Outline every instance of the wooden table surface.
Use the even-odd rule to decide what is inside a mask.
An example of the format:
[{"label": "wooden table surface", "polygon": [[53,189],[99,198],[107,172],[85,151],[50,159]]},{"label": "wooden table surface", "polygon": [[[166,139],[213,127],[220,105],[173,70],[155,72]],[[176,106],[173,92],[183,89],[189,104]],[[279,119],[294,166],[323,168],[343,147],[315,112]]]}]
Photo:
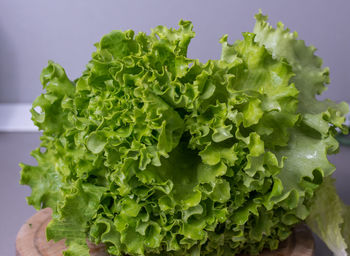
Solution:
[{"label": "wooden table surface", "polygon": [[[47,208],[38,212],[27,221],[21,228],[17,235],[16,242],[16,256],[61,256],[62,252],[65,248],[64,241],[62,240],[56,243],[52,241],[47,242],[46,239],[45,230],[47,225],[51,219],[51,209]],[[314,252],[314,240],[310,231],[305,225],[299,225],[294,230],[293,234],[285,241],[281,243],[279,250],[271,252],[272,251],[265,251],[259,256],[312,256]],[[91,256],[108,256],[103,245],[98,246],[88,242]]]}]

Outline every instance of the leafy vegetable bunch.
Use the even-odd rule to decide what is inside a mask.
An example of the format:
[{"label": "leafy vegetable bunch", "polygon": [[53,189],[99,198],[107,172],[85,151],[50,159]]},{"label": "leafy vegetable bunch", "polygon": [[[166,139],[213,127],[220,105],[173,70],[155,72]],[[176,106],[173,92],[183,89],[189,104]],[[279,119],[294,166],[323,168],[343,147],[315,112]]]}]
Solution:
[{"label": "leafy vegetable bunch", "polygon": [[36,167],[22,164],[21,184],[31,185],[32,193],[27,202],[37,209],[48,207],[53,208],[53,218],[47,228],[47,238],[57,240],[65,239],[68,248],[64,255],[81,256],[90,254],[85,239],[106,244],[109,254],[114,255],[234,255],[240,253],[258,254],[263,248],[276,249],[281,241],[287,238],[296,224],[306,220],[337,255],[345,255],[349,241],[349,210],[338,198],[330,176],[335,168],[327,159],[327,155],[337,152],[338,144],[334,137],[338,129],[346,130],[342,124],[349,107],[344,103],[337,104],[329,100],[319,101],[314,97],[324,91],[329,80],[329,70],[322,68],[322,60],[314,54],[315,48],[307,46],[280,23],[273,29],[267,22],[267,17],[258,13],[254,33],[243,33],[244,40],[229,44],[226,36],[221,38],[222,50],[221,59],[202,63],[186,56],[189,43],[194,34],[191,22],[181,21],[177,30],[158,26],[148,35],[131,31],[113,31],[103,37],[81,77],[71,82],[62,67],[52,61],[42,72],[41,81],[46,91],[33,102],[32,119],[43,133],[40,147],[32,152],[38,163]]}]

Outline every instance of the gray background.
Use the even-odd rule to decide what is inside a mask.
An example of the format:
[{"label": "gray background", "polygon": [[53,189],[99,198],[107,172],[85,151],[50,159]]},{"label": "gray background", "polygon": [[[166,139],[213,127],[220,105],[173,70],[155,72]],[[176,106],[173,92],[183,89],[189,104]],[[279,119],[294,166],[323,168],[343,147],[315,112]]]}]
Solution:
[{"label": "gray background", "polygon": [[327,91],[325,95],[336,99],[350,101],[350,74],[349,69],[350,53],[349,49],[350,45],[350,0],[296,0],[292,1],[280,0],[257,0],[253,1],[235,0],[201,0],[193,1],[175,0],[171,1],[153,0],[138,1],[126,0],[58,0],[54,1],[42,0],[0,0],[0,102],[31,102],[40,93],[41,87],[38,78],[43,67],[47,64],[47,60],[51,59],[61,64],[66,70],[71,79],[80,76],[94,49],[93,44],[100,39],[102,35],[114,29],[130,29],[149,32],[151,28],[161,24],[173,27],[177,25],[180,19],[192,20],[197,35],[190,45],[189,56],[203,61],[220,56],[220,45],[217,40],[224,34],[228,34],[231,41],[242,38],[241,32],[252,30],[254,23],[254,15],[261,7],[263,12],[269,15],[273,24],[280,20],[293,30],[297,31],[307,44],[313,44],[319,49],[317,53],[324,59],[324,64],[331,67],[332,90]]},{"label": "gray background", "polygon": [[[297,31],[302,39],[318,48],[317,54],[323,58],[325,65],[331,68],[331,87],[322,97],[329,97],[337,101],[350,101],[350,74],[349,70],[350,54],[350,1],[302,0],[287,1],[281,0],[257,0],[253,1],[233,0],[210,1],[206,0],[189,1],[179,0],[168,1],[160,0],[130,1],[108,0],[58,0],[54,1],[40,0],[0,0],[0,102],[32,102],[41,92],[39,77],[41,71],[49,59],[59,63],[65,68],[70,78],[74,79],[80,75],[94,50],[93,44],[104,34],[114,29],[130,29],[149,32],[151,28],[160,24],[175,28],[181,18],[193,21],[196,37],[190,45],[189,56],[205,61],[211,58],[219,58],[221,49],[218,40],[224,34],[228,34],[231,42],[242,37],[240,32],[251,31],[254,25],[254,14],[261,8],[273,24],[280,20],[293,30]],[[24,197],[30,193],[29,188],[18,185],[19,175],[18,162],[35,163],[28,153],[39,144],[39,133],[0,133],[0,255],[14,255],[15,236],[19,228],[26,219],[34,213],[34,209],[26,205]],[[338,155],[330,157],[337,168],[336,176],[338,190],[343,199],[350,205],[350,175],[348,171],[350,148],[343,147]],[[322,243],[318,242],[316,256],[331,255]]]}]

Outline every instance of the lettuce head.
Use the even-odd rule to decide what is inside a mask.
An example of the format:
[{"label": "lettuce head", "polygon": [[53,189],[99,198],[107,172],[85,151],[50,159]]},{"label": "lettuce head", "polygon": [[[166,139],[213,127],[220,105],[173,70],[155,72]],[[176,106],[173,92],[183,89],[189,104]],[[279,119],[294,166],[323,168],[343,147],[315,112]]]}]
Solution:
[{"label": "lettuce head", "polygon": [[[293,226],[307,219],[313,229],[319,231],[326,242],[335,227],[339,229],[337,234],[340,242],[329,242],[334,250],[347,251],[347,231],[341,229],[349,219],[350,213],[339,214],[338,221],[319,214],[327,210],[326,199],[338,198],[328,178],[336,168],[327,160],[327,155],[337,152],[336,129],[346,130],[342,124],[349,107],[344,103],[337,104],[330,100],[320,101],[315,98],[324,91],[329,80],[329,70],[322,67],[322,60],[314,54],[315,48],[307,46],[280,23],[275,29],[269,25],[265,16],[258,13],[253,33],[243,33],[243,39],[230,44],[226,35],[221,38],[222,50],[221,58],[204,63],[187,57],[188,45],[195,34],[190,21],[180,21],[178,30],[158,25],[150,34],[140,33],[135,35],[133,31],[112,31],[95,44],[96,50],[81,77],[73,81],[69,79],[61,65],[50,61],[40,77],[45,92],[34,101],[31,112],[34,123],[42,131],[41,146],[32,152],[38,163],[37,167],[22,164],[21,183],[33,188],[27,202],[37,209],[48,207],[53,208],[53,218],[47,228],[47,238],[57,241],[66,238],[67,249],[63,254],[73,256],[89,255],[86,238],[95,243],[104,243],[110,255],[235,255],[241,253],[258,254],[264,247],[273,250],[291,234]],[[346,209],[339,201],[339,208]]]}]

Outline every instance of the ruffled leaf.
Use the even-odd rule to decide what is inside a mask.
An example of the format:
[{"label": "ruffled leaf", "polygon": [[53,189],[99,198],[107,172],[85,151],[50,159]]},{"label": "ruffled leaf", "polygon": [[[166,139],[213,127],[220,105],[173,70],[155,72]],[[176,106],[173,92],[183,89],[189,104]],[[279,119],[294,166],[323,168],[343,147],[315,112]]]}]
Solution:
[{"label": "ruffled leaf", "polygon": [[337,194],[334,184],[334,179],[327,177],[320,187],[317,190],[312,205],[310,214],[306,221],[306,222],[313,232],[317,234],[327,245],[332,252],[337,256],[347,256],[350,252],[349,246],[350,244],[350,236],[349,232],[350,220],[350,208],[343,203]]}]

